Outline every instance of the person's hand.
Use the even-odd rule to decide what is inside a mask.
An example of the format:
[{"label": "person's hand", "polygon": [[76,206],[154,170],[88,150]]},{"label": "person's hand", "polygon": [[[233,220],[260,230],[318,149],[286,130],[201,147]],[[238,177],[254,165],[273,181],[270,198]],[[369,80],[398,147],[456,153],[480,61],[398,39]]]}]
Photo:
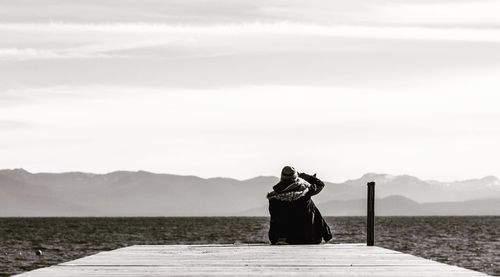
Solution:
[{"label": "person's hand", "polygon": [[303,179],[307,180],[307,178],[312,177],[316,178],[317,173],[316,175],[316,173],[312,175],[307,174],[303,172],[299,173],[298,172],[298,177],[299,177]]}]

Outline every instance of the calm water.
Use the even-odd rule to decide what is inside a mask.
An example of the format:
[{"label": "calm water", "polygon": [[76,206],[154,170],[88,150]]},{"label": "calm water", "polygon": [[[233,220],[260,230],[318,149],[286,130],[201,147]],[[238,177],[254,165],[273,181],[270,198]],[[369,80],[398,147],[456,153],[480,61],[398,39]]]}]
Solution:
[{"label": "calm water", "polygon": [[[267,243],[268,218],[262,217],[247,218],[241,217],[220,217],[212,218],[203,218],[0,218],[0,275],[5,276],[55,264],[93,254],[98,252],[136,244],[189,244],[212,243]],[[377,217],[376,244],[381,246],[445,263],[472,269],[500,276],[500,217]],[[354,243],[365,242],[365,217],[326,217],[334,233],[333,243]],[[39,256],[34,255],[37,249],[43,250],[43,255]]]}]

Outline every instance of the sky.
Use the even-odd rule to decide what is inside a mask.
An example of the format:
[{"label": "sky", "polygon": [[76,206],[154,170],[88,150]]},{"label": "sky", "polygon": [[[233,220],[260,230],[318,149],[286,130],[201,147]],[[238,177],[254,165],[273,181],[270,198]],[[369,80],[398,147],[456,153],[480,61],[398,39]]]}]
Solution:
[{"label": "sky", "polygon": [[447,181],[500,175],[497,159],[500,154],[500,2],[485,0],[325,0],[317,1],[295,0],[202,0],[132,1],[0,0],[0,168],[21,168],[34,172],[80,171],[102,173],[118,170],[139,170],[206,177],[222,176],[245,179],[261,175],[278,175],[283,165],[293,165],[300,171],[316,173],[327,181],[340,181],[356,178],[367,172],[416,175],[420,178]]}]

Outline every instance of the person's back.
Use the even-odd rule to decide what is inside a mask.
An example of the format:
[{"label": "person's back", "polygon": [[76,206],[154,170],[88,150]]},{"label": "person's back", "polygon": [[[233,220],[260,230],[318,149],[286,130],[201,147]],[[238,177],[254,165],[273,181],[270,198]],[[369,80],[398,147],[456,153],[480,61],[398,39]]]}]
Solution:
[{"label": "person's back", "polygon": [[272,244],[283,242],[291,244],[319,244],[323,239],[328,242],[332,237],[330,230],[311,198],[311,196],[318,194],[324,188],[324,183],[314,176],[303,173],[298,174],[296,170],[292,167],[287,166],[283,168],[280,181],[267,196],[269,200],[269,210],[271,218],[269,233],[269,238]]}]

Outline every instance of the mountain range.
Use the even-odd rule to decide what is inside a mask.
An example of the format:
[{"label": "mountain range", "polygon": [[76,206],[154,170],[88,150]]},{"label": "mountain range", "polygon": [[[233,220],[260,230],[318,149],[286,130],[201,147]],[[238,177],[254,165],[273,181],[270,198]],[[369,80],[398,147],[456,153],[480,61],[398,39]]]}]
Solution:
[{"label": "mountain range", "polygon": [[[264,216],[268,215],[265,195],[279,179],[273,176],[261,176],[246,180],[238,180],[230,178],[212,178],[206,179],[194,176],[184,176],[169,174],[160,174],[143,171],[117,171],[105,174],[98,174],[78,172],[54,173],[31,173],[23,169],[0,169],[0,216],[192,216]],[[412,176],[368,173],[358,178],[339,183],[326,182],[325,189],[313,199],[324,215],[340,215],[345,216],[366,215],[366,183],[370,181],[376,182],[376,215],[500,215],[500,181],[494,176],[461,181],[445,182],[430,180],[422,180]]]}]

